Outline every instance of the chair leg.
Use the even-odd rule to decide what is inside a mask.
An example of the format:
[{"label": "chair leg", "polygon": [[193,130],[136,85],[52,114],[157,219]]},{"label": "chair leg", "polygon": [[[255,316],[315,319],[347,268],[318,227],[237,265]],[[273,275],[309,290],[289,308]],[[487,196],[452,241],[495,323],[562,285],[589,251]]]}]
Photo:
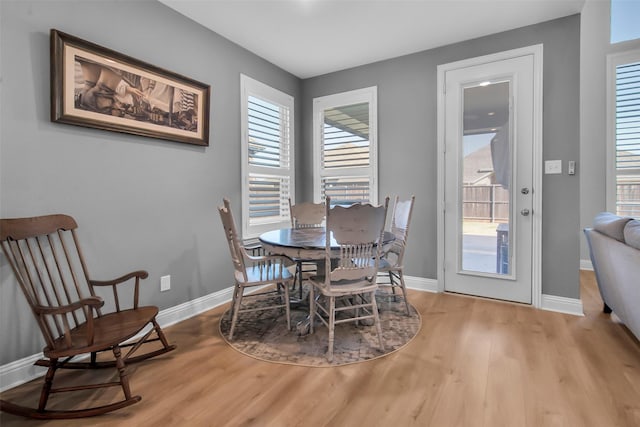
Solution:
[{"label": "chair leg", "polygon": [[235,310],[235,305],[237,298],[238,292],[240,288],[237,284],[235,286],[234,284],[234,289],[232,295],[232,299],[229,312],[229,320],[233,319],[233,315]]},{"label": "chair leg", "polygon": [[309,317],[310,325],[310,334],[313,334],[314,332],[315,315],[316,311],[314,292],[315,290],[313,285],[310,286],[309,295],[309,305],[310,313]]},{"label": "chair leg", "polygon": [[113,353],[116,360],[116,368],[118,371],[121,385],[125,396],[125,400],[131,399],[131,393],[130,389],[128,376],[125,368],[125,364],[122,358],[120,347],[116,345],[113,348]]},{"label": "chair leg", "polygon": [[375,297],[375,291],[371,292],[371,300],[372,310],[374,315],[374,319],[379,339],[380,346],[380,350],[384,353],[384,345],[381,325],[378,312],[377,303]]},{"label": "chair leg", "polygon": [[407,293],[404,279],[403,272],[402,270],[399,270],[398,273],[399,278],[402,292],[405,303],[407,314],[407,316],[410,316],[410,310],[407,297]]},{"label": "chair leg", "polygon": [[45,377],[44,383],[42,388],[39,402],[38,407],[38,412],[44,412],[52,386],[54,376],[58,366],[57,358],[50,359],[50,364]]},{"label": "chair leg", "polygon": [[303,296],[303,265],[301,261],[297,261],[297,277],[299,289],[299,299],[302,300]]},{"label": "chair leg", "polygon": [[331,363],[333,360],[334,335],[335,327],[335,297],[331,296],[329,299],[329,334],[328,343],[327,360]]},{"label": "chair leg", "polygon": [[242,299],[243,295],[243,287],[236,285],[238,289],[238,294],[235,299],[233,310],[233,314],[229,334],[229,341],[233,340],[233,336],[238,317]]},{"label": "chair leg", "polygon": [[284,301],[286,313],[287,323],[287,330],[289,331],[291,330],[291,326],[290,305],[289,290],[289,286],[288,284],[284,284],[283,286],[284,290]]},{"label": "chair leg", "polygon": [[388,273],[389,277],[389,281],[391,286],[392,295],[393,293],[394,302],[396,301],[396,297],[394,276],[392,271],[389,271]]}]

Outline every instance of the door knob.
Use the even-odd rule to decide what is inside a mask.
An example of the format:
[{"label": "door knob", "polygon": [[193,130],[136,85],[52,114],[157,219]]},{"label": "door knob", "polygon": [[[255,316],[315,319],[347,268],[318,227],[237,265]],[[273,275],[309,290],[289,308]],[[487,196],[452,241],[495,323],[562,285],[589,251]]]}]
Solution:
[{"label": "door knob", "polygon": [[530,210],[528,209],[522,209],[520,213],[521,213],[522,216],[528,216],[530,214]]},{"label": "door knob", "polygon": [[525,187],[521,189],[521,193],[524,195],[530,194],[528,193],[530,192],[529,188]]}]

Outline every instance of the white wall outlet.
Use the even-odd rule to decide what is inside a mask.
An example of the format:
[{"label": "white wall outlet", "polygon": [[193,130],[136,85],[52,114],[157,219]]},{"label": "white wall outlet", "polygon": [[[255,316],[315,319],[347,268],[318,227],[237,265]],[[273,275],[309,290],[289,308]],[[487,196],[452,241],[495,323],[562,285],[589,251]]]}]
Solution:
[{"label": "white wall outlet", "polygon": [[170,290],[171,285],[170,284],[170,275],[166,275],[161,277],[160,286],[160,291],[162,292]]},{"label": "white wall outlet", "polygon": [[562,174],[562,160],[548,160],[546,161],[545,162],[545,174]]}]

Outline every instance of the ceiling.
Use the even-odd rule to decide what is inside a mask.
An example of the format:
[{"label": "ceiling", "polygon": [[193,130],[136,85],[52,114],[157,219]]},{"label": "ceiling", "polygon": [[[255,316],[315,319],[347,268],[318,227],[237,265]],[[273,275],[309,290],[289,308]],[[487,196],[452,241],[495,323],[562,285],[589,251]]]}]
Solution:
[{"label": "ceiling", "polygon": [[585,0],[160,0],[160,2],[300,78],[307,78],[458,42],[570,15],[580,12]]}]

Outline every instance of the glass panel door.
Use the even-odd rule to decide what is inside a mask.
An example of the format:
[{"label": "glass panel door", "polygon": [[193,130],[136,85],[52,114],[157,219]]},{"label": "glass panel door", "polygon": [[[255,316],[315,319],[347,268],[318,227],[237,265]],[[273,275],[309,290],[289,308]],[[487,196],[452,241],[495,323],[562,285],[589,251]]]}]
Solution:
[{"label": "glass panel door", "polygon": [[491,82],[487,81],[463,88],[463,121],[461,158],[460,203],[462,207],[461,224],[459,228],[462,232],[459,258],[461,262],[460,270],[469,272],[504,275],[512,275],[511,256],[513,230],[511,226],[511,181],[512,162],[510,106],[510,81]]}]

